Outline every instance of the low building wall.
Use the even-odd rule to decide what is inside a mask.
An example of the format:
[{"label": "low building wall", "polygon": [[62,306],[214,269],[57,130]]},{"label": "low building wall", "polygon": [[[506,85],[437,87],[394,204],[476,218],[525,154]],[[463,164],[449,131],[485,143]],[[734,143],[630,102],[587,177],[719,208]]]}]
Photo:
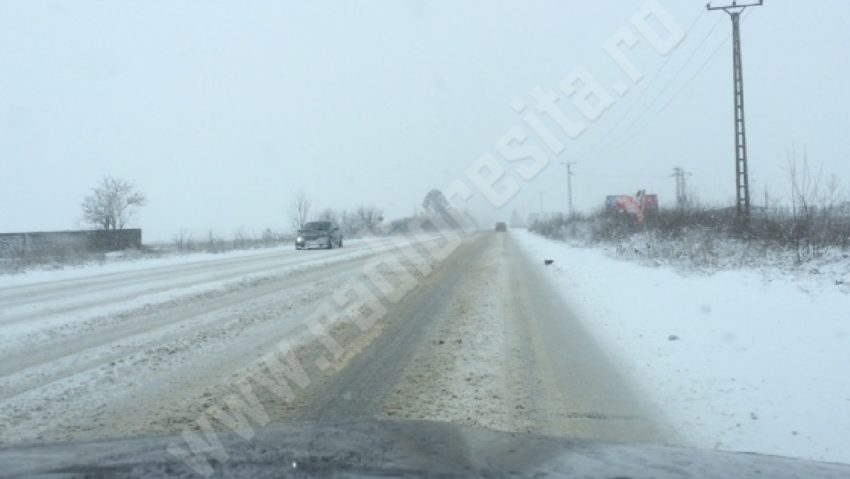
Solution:
[{"label": "low building wall", "polygon": [[0,233],[0,257],[7,258],[25,258],[63,256],[76,253],[93,253],[115,251],[133,248],[142,248],[142,229],[123,229],[121,230],[95,230],[42,232]]}]

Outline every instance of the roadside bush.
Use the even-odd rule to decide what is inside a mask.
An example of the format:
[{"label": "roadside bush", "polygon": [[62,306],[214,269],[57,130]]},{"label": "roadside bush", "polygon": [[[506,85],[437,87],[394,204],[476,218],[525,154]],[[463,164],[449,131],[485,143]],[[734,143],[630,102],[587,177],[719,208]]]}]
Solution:
[{"label": "roadside bush", "polygon": [[590,215],[558,216],[533,223],[528,230],[546,237],[582,244],[601,244],[614,247],[617,254],[655,260],[668,259],[700,265],[710,266],[725,262],[751,263],[769,259],[776,255],[792,255],[797,263],[818,257],[828,248],[837,248],[846,251],[850,242],[850,216],[834,211],[809,209],[807,214],[794,214],[781,210],[770,212],[756,210],[747,224],[742,224],[731,209],[675,209],[661,210],[645,219],[643,225],[637,225],[633,216],[602,211]]},{"label": "roadside bush", "polygon": [[264,230],[259,234],[250,235],[240,228],[229,238],[217,235],[210,230],[203,239],[196,239],[185,230],[178,232],[172,239],[172,244],[175,251],[183,253],[197,252],[220,253],[235,250],[273,247],[291,243],[294,238],[292,234],[275,232],[268,228]]}]

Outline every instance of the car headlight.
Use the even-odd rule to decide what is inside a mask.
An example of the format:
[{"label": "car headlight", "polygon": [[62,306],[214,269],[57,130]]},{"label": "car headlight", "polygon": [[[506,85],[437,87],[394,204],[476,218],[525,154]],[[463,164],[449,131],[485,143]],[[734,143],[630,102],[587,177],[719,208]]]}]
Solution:
[{"label": "car headlight", "polygon": [[297,242],[301,242],[303,241],[303,237],[299,236],[296,239]]}]

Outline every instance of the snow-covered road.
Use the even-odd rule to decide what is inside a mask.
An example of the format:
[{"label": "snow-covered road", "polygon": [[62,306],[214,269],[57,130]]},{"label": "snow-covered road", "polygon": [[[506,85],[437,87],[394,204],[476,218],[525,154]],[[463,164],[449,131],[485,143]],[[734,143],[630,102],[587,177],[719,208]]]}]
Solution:
[{"label": "snow-covered road", "polygon": [[185,416],[187,400],[202,406],[197,399],[209,387],[286,340],[296,341],[303,332],[303,321],[329,293],[354,277],[366,262],[412,240],[383,244],[349,241],[343,250],[294,251],[291,247],[220,255],[195,255],[55,272],[42,272],[2,278],[0,289],[0,442],[142,434],[171,431],[168,422]]},{"label": "snow-covered road", "polygon": [[[522,254],[509,234],[486,232],[460,240],[447,260],[418,263],[412,250],[402,253],[398,246],[411,245],[427,258],[421,238],[397,240],[388,245],[351,242],[342,250],[297,252],[289,249],[139,262],[80,271],[45,273],[3,278],[0,301],[0,443],[171,434],[212,424],[215,429],[233,429],[247,416],[275,421],[346,419],[377,416],[442,420],[499,429],[589,438],[669,442],[673,437],[591,338],[545,279],[536,258]],[[328,345],[304,324],[338,292],[367,281],[363,266],[391,257],[383,266],[405,269],[415,280],[406,296],[381,296],[383,315],[370,327],[354,327],[351,322],[329,326],[339,351],[331,357],[333,367],[321,367]],[[291,365],[277,386],[263,379],[270,363]],[[371,281],[372,292],[382,288]]]},{"label": "snow-covered road", "polygon": [[[847,462],[849,384],[843,365],[850,362],[846,316],[850,302],[840,287],[772,276],[769,282],[750,272],[684,276],[666,268],[653,268],[613,259],[594,249],[577,249],[518,231],[476,233],[456,241],[449,256],[436,260],[419,238],[396,239],[391,243],[348,242],[340,251],[295,251],[290,248],[149,260],[76,270],[34,273],[0,278],[0,443],[172,434],[201,430],[241,430],[270,422],[340,420],[374,417],[441,420],[496,429],[583,438],[654,442],[747,451]],[[333,300],[348,321],[330,320],[321,332],[306,326]],[[343,307],[357,290],[370,291],[380,301]],[[381,261],[385,284],[364,271]]]}]

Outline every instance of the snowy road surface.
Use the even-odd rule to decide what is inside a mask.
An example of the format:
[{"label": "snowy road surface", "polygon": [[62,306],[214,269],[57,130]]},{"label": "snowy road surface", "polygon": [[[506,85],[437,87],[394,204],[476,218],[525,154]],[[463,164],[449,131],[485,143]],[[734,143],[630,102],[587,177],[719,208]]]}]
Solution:
[{"label": "snowy road surface", "polygon": [[[245,416],[257,422],[385,416],[453,421],[504,430],[541,432],[563,436],[676,443],[679,439],[598,346],[544,276],[542,262],[519,249],[511,234],[485,232],[464,239],[445,261],[409,262],[426,254],[418,243],[401,255],[397,249],[350,242],[344,250],[298,252],[280,249],[170,264],[139,265],[126,271],[92,272],[57,281],[5,280],[0,291],[0,443],[179,433],[187,428],[234,429],[245,425]],[[336,292],[367,283],[363,267],[390,257],[402,257],[400,264],[417,282],[404,297],[384,297],[379,308],[385,311],[371,328],[336,323],[327,330],[337,351],[327,360],[328,338],[304,326]],[[289,363],[286,391],[256,380],[258,371],[268,368],[270,357]],[[263,409],[238,413],[247,402]]]}]

